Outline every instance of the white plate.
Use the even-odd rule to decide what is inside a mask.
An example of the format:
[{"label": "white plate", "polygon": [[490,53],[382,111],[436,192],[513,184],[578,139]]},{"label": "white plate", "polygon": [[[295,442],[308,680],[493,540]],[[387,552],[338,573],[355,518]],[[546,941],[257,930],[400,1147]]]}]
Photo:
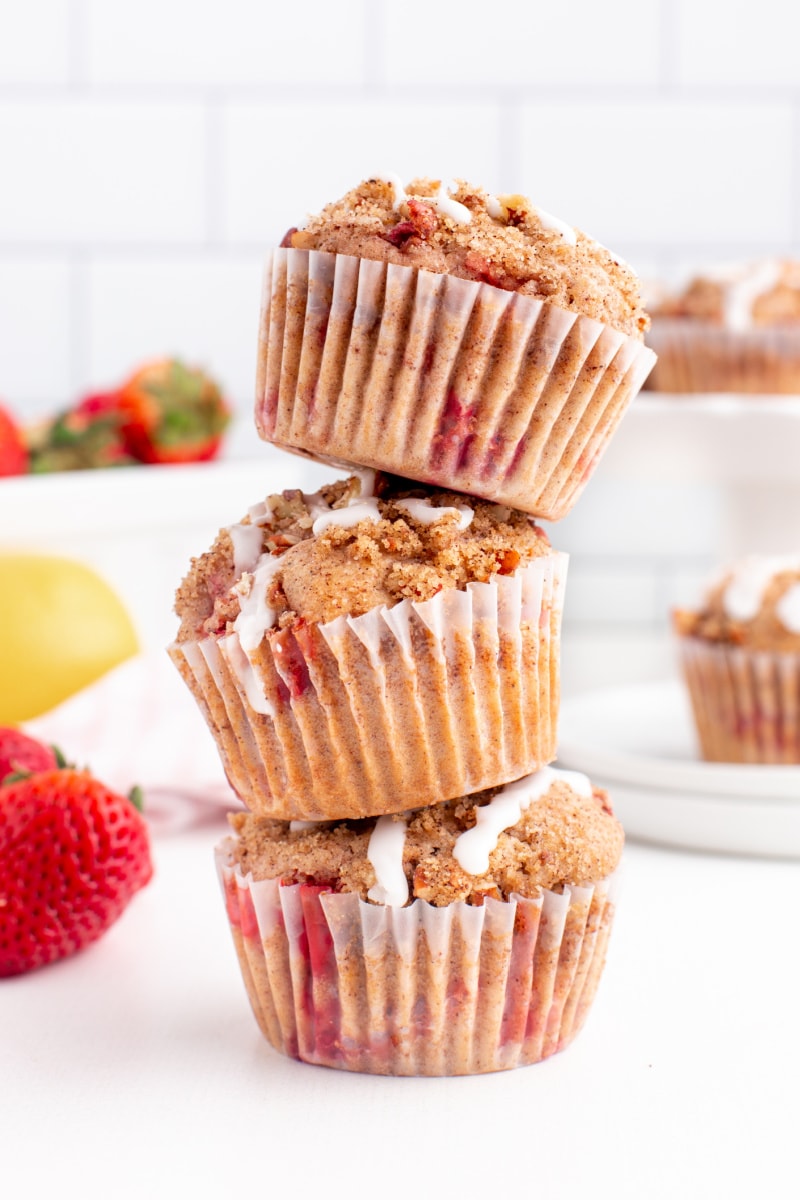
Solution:
[{"label": "white plate", "polygon": [[682,685],[676,681],[603,689],[564,702],[560,714],[559,764],[582,771],[609,790],[616,811],[629,835],[668,844],[729,852],[784,857],[800,857],[800,766],[754,766],[705,763],[698,758],[687,698]]}]

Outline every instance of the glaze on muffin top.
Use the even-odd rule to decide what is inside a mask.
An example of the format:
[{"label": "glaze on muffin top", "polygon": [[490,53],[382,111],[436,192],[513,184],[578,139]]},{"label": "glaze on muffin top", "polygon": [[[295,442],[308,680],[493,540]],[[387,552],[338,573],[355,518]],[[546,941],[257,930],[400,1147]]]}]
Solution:
[{"label": "glaze on muffin top", "polygon": [[405,188],[399,178],[390,175],[371,177],[309,219],[303,228],[289,230],[282,245],[362,257],[470,279],[538,298],[594,319],[641,340],[650,322],[642,306],[637,277],[626,263],[586,235],[538,208],[522,194],[494,196],[466,182],[416,179]]},{"label": "glaze on muffin top", "polygon": [[258,879],[279,879],[286,883],[324,884],[378,903],[403,905],[419,897],[438,907],[461,901],[479,905],[488,897],[505,901],[513,894],[535,898],[543,889],[559,891],[565,886],[594,883],[612,874],[620,860],[625,836],[603,790],[591,786],[585,775],[546,768],[516,783],[411,812],[374,819],[317,823],[275,821],[240,812],[228,818],[238,837],[233,853],[240,869]]},{"label": "glaze on muffin top", "polygon": [[485,582],[495,575],[509,575],[535,558],[552,553],[546,533],[527,515],[503,506],[365,470],[358,475],[327,485],[312,496],[290,489],[252,507],[242,522],[221,531],[210,551],[194,560],[176,595],[176,611],[181,620],[178,641],[235,632],[257,645],[267,628],[289,626],[299,621],[327,622],[341,616],[358,616],[380,605],[392,605],[404,599],[424,601],[446,588],[464,588],[471,582]]}]

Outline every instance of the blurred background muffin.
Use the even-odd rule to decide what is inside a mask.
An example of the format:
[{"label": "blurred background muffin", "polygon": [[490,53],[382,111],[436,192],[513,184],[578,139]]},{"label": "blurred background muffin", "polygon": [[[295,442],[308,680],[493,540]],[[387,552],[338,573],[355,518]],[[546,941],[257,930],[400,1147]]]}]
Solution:
[{"label": "blurred background muffin", "polygon": [[713,762],[800,763],[800,554],[781,556],[750,556],[727,568],[706,594],[704,603],[697,611],[675,610],[674,623],[679,639],[681,658],[703,757]]},{"label": "blurred background muffin", "polygon": [[685,288],[663,296],[653,309],[653,321],[648,340],[659,356],[648,385],[651,389],[674,393],[716,393],[785,394],[800,393],[800,262],[771,258],[725,268],[710,269],[693,277]]}]

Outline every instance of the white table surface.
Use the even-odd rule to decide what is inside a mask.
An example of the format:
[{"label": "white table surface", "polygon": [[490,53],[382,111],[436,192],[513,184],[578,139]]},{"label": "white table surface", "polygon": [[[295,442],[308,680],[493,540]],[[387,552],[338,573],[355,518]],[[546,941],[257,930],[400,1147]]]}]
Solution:
[{"label": "white table surface", "polygon": [[588,1023],[572,1047],[543,1064],[490,1076],[446,1080],[373,1078],[307,1066],[282,1058],[262,1040],[246,1000],[212,864],[212,848],[225,829],[223,817],[211,814],[201,826],[154,838],[155,878],[100,943],[67,961],[0,984],[0,1135],[5,1148],[2,1196],[163,1197],[221,1194],[312,1197],[599,1196],[656,1198],[791,1195],[796,1164],[799,976],[796,911],[800,866],[788,862],[706,856],[630,843],[626,851],[623,885],[605,976]]}]

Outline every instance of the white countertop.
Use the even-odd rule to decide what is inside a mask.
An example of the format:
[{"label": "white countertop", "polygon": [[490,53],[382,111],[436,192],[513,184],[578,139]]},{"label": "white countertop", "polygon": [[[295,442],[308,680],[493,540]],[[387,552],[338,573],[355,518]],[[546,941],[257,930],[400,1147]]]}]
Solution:
[{"label": "white countertop", "polygon": [[96,946],[60,964],[1,983],[0,1122],[6,1154],[2,1194],[97,1198],[250,1193],[329,1198],[587,1194],[632,1198],[784,1195],[796,1163],[798,1037],[797,863],[700,855],[632,844],[626,850],[623,885],[605,976],[586,1026],[572,1047],[543,1064],[490,1076],[455,1079],[393,1079],[350,1075],[285,1060],[263,1041],[247,1004],[212,864],[212,848],[226,828],[220,815],[201,826],[155,839],[156,878]]}]

